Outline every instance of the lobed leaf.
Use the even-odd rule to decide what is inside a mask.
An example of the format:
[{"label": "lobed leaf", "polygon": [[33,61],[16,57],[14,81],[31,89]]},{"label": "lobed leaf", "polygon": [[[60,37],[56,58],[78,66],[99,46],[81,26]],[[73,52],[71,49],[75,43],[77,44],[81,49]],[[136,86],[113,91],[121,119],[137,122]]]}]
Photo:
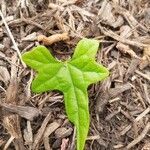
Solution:
[{"label": "lobed leaf", "polygon": [[59,61],[53,57],[47,48],[43,46],[39,46],[28,52],[23,54],[22,58],[25,63],[32,68],[36,70],[38,74],[32,83],[32,91],[38,93],[47,91],[52,90],[58,90],[63,92],[64,96],[66,112],[69,119],[77,128],[77,150],[83,150],[88,132],[89,128],[89,115],[88,100],[87,87],[91,84],[106,78],[109,74],[108,70],[104,67],[95,61],[95,56],[99,46],[99,44],[96,40],[84,39],[78,43],[73,56],[71,60],[64,62]]}]

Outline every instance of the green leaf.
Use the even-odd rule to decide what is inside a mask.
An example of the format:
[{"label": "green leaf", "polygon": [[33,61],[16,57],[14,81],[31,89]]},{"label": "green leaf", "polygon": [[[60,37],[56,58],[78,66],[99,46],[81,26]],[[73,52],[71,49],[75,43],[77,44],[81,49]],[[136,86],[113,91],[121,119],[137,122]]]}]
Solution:
[{"label": "green leaf", "polygon": [[95,56],[97,52],[99,45],[98,41],[89,39],[82,39],[78,44],[73,55],[72,59],[65,62],[62,62],[54,58],[51,54],[48,49],[43,46],[39,46],[30,51],[23,54],[22,58],[25,63],[32,68],[36,70],[38,74],[32,83],[32,91],[39,93],[51,90],[58,90],[63,92],[64,96],[66,112],[69,119],[77,128],[77,150],[83,150],[88,132],[89,128],[89,115],[88,98],[87,87],[91,84],[101,80],[105,78],[109,75],[108,69],[99,64],[95,60]]}]

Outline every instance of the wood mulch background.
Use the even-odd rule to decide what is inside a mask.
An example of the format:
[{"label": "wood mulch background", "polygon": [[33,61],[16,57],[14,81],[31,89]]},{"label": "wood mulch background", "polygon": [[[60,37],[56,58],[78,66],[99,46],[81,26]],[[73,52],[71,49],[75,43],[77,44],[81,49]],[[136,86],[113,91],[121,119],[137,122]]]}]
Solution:
[{"label": "wood mulch background", "polygon": [[125,150],[129,149],[138,150],[150,150],[150,55],[150,0],[48,0],[1,0],[0,3],[1,10],[0,15],[0,31],[0,149],[17,150],[48,150],[52,149],[71,150],[75,150],[75,130],[72,124],[68,120],[66,116],[63,100],[63,96],[57,91],[40,94],[31,93],[30,86],[35,74],[30,68],[26,67],[20,60],[20,55],[29,50],[36,45],[43,44],[52,49],[53,54],[58,58],[64,60],[71,56],[78,41],[83,37],[92,38],[99,40],[101,44],[97,57],[98,62],[109,68],[110,72],[110,76],[105,81],[90,86],[88,90],[90,103],[89,102],[91,120],[90,129],[85,148],[85,150]]}]

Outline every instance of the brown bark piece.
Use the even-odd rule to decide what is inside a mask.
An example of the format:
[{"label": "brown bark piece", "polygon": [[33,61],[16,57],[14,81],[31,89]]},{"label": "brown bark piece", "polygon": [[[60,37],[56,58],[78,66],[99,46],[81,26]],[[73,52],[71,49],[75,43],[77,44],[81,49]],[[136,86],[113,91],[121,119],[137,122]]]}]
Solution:
[{"label": "brown bark piece", "polygon": [[51,113],[49,113],[44,120],[40,128],[34,138],[34,142],[32,148],[33,150],[38,149],[38,147],[40,143],[45,130],[47,125],[51,118]]},{"label": "brown bark piece", "polygon": [[[20,120],[18,115],[16,114],[12,114],[8,116],[6,116],[7,112],[7,111],[3,109],[2,111],[3,115],[4,119],[3,117],[3,121],[4,127],[7,129],[8,133],[12,136],[10,137],[14,137],[14,144],[16,149],[21,150],[19,149],[23,150],[25,149],[25,148],[23,144],[23,141],[21,133],[20,124]],[[11,77],[9,86],[6,92],[6,96],[5,103],[8,104],[12,104],[17,105],[18,101],[17,100],[18,84],[17,75],[17,69],[15,65],[13,65],[11,67]],[[16,60],[17,58],[15,54],[12,58],[12,62],[15,64],[16,62]]]},{"label": "brown bark piece", "polygon": [[128,83],[123,85],[122,85],[115,88],[112,88],[108,91],[100,94],[97,99],[96,110],[99,112],[97,113],[102,113],[104,108],[108,102],[109,100],[110,99],[115,97],[127,90],[131,89],[132,86]]},{"label": "brown bark piece", "polygon": [[32,120],[40,114],[40,111],[37,109],[33,107],[25,106],[20,106],[11,104],[3,103],[1,104],[0,104],[3,108],[5,110],[9,112],[11,112],[17,114],[22,117],[27,119],[28,120],[32,121]]},{"label": "brown bark piece", "polygon": [[51,148],[49,144],[49,137],[60,125],[56,122],[52,122],[54,123],[49,124],[45,130],[43,138],[44,144],[45,149],[47,150],[51,150]]},{"label": "brown bark piece", "polygon": [[68,136],[72,133],[72,128],[69,128],[67,129],[63,127],[59,128],[55,131],[55,136],[58,138],[64,138]]},{"label": "brown bark piece", "polygon": [[67,139],[63,138],[65,139],[62,139],[61,150],[67,150],[67,148],[69,140],[67,137]]},{"label": "brown bark piece", "polygon": [[0,80],[2,81],[7,85],[10,79],[10,75],[6,67],[0,66]]},{"label": "brown bark piece", "polygon": [[144,48],[142,60],[140,64],[140,69],[144,69],[146,67],[150,65],[150,46]]},{"label": "brown bark piece", "polygon": [[126,73],[125,77],[125,81],[127,81],[130,76],[133,75],[137,68],[140,63],[140,60],[136,58],[133,58],[129,67]]},{"label": "brown bark piece", "polygon": [[32,131],[31,122],[29,121],[27,121],[27,126],[25,130],[24,128],[24,132],[23,136],[25,141],[25,145],[28,145],[29,147],[29,149],[31,149],[33,142],[33,135]]},{"label": "brown bark piece", "polygon": [[126,53],[130,55],[131,57],[135,58],[139,58],[135,52],[127,45],[123,44],[120,42],[118,42],[116,46],[117,49],[121,51],[121,52],[126,54]]}]

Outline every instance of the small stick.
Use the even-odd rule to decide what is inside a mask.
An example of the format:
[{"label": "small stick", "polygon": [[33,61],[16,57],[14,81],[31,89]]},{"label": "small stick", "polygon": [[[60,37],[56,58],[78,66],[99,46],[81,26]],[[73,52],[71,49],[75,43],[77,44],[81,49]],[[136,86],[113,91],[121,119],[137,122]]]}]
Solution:
[{"label": "small stick", "polygon": [[150,123],[149,121],[139,136],[132,141],[132,142],[128,144],[126,148],[129,149],[137,144],[145,137],[148,132],[150,128]]},{"label": "small stick", "polygon": [[139,75],[146,79],[150,81],[150,77],[148,75],[144,74],[138,70],[134,71]]},{"label": "small stick", "polygon": [[110,113],[110,114],[106,116],[105,120],[108,121],[112,119],[110,118],[112,118],[118,114],[119,112],[120,114],[121,108],[122,107],[118,107],[118,110],[115,111]]},{"label": "small stick", "polygon": [[22,59],[21,54],[17,45],[12,34],[6,21],[5,20],[5,19],[0,9],[0,15],[2,19],[2,21],[3,21],[5,26],[10,38],[11,39],[16,51],[17,51],[17,53],[20,59],[23,66],[26,67],[25,63],[22,61]]},{"label": "small stick", "polygon": [[137,122],[145,116],[150,112],[150,107],[148,107],[148,108],[144,110],[141,114],[136,117],[135,122]]},{"label": "small stick", "polygon": [[15,138],[14,136],[11,136],[5,145],[3,149],[3,150],[7,150],[9,146]]},{"label": "small stick", "polygon": [[1,85],[0,88],[2,91],[6,93],[6,91]]}]

